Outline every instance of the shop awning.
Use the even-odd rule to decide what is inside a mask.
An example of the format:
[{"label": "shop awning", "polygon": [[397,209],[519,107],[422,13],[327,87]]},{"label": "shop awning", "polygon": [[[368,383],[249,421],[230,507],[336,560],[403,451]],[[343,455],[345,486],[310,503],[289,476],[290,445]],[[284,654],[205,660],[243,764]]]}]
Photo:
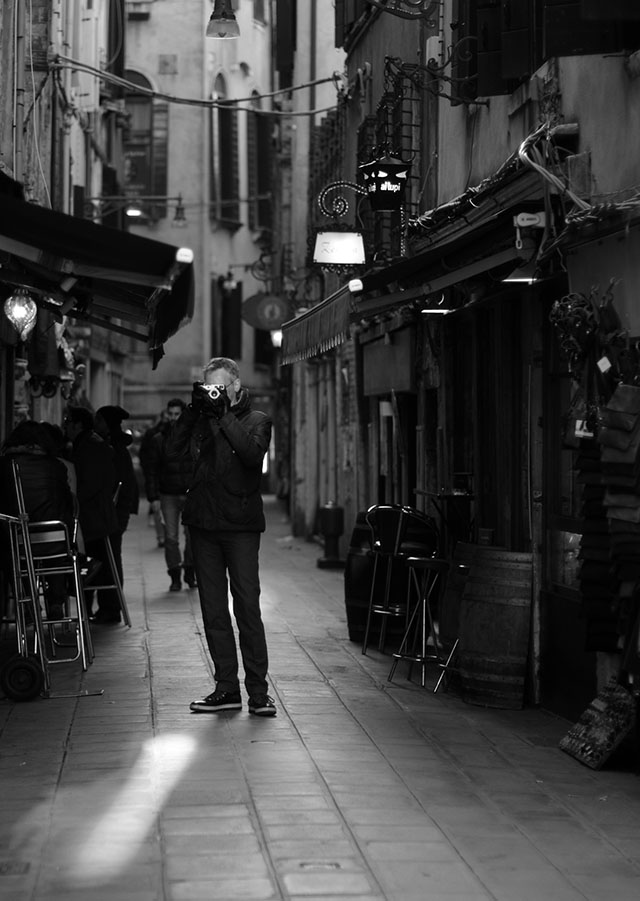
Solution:
[{"label": "shop awning", "polygon": [[192,318],[194,306],[193,254],[189,248],[178,247],[100,225],[27,202],[21,197],[16,183],[4,176],[0,181],[0,289],[5,298],[16,285],[24,285],[32,294],[37,304],[55,313],[63,312],[66,316],[117,331],[146,342],[154,369],[164,353],[163,344]]},{"label": "shop awning", "polygon": [[414,255],[381,268],[373,269],[360,277],[363,290],[353,296],[346,286],[298,318],[283,325],[283,363],[291,363],[312,357],[340,344],[348,337],[350,324],[413,305],[418,306],[429,296],[482,273],[495,272],[499,278],[500,267],[512,268],[531,251],[530,244],[521,249],[516,247],[513,220],[514,211],[541,204],[542,186],[538,174],[521,168],[515,162],[491,179],[416,221],[412,229]]},{"label": "shop awning", "polygon": [[351,293],[346,285],[314,307],[302,313],[295,319],[283,324],[282,359],[283,364],[289,364],[313,357],[325,352],[345,341],[349,334],[351,314],[354,310]]}]

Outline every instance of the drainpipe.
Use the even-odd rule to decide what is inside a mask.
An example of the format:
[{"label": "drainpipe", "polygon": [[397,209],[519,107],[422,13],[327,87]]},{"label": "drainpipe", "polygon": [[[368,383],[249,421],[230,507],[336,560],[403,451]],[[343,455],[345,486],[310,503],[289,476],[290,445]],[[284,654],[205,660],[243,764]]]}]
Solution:
[{"label": "drainpipe", "polygon": [[25,15],[24,0],[16,0],[15,15],[15,72],[14,95],[14,113],[13,120],[14,124],[13,147],[13,178],[22,183],[24,172],[24,140],[23,136],[25,95]]}]

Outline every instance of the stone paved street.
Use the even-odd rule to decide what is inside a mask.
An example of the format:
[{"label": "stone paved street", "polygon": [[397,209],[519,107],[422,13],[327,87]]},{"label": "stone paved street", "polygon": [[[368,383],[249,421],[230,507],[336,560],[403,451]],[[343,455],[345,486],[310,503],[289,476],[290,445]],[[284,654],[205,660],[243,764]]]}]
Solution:
[{"label": "stone paved street", "polygon": [[[322,548],[292,537],[280,504],[268,499],[268,529],[262,545],[263,609],[270,649],[272,693],[279,709],[276,719],[260,719],[243,710],[214,715],[190,714],[188,702],[211,691],[213,675],[203,641],[196,590],[169,594],[163,555],[144,514],[134,518],[125,539],[125,588],[133,627],[93,627],[97,657],[84,676],[76,663],[53,667],[53,698],[20,703],[0,699],[0,901],[264,901],[282,899],[301,901],[489,901],[636,901],[640,896],[640,780],[628,758],[601,771],[590,770],[557,748],[570,723],[539,710],[507,711],[468,706],[455,693],[433,693],[406,679],[403,665],[389,684],[390,657],[372,648],[366,657],[347,637],[342,571],[317,567]],[[104,693],[75,696],[79,689]]]}]

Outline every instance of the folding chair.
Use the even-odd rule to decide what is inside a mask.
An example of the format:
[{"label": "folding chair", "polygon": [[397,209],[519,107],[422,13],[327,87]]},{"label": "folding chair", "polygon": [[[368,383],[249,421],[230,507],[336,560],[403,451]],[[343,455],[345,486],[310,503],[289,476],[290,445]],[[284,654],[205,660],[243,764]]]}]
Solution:
[{"label": "folding chair", "polygon": [[[75,535],[70,535],[67,525],[60,521],[31,522],[26,511],[18,464],[12,460],[12,470],[18,510],[18,517],[1,515],[9,527],[12,562],[12,578],[16,612],[16,626],[18,653],[2,670],[2,685],[5,693],[17,700],[25,700],[38,695],[35,665],[41,669],[41,685],[45,697],[52,697],[49,666],[81,660],[83,672],[93,660],[94,654],[82,584],[78,551],[75,545]],[[48,616],[45,595],[46,579],[53,576],[62,578],[72,590],[67,593],[65,604],[61,616],[54,618]],[[69,633],[69,626],[73,630],[75,651],[73,655],[58,656],[58,648],[63,646],[59,636]],[[75,692],[71,696],[103,693],[83,691]]]}]

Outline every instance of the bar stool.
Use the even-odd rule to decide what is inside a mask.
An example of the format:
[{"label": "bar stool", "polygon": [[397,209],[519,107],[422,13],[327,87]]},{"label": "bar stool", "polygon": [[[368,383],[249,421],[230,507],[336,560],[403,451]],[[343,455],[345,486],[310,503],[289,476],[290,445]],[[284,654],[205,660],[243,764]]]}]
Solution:
[{"label": "bar stool", "polygon": [[[409,619],[408,624],[398,651],[393,654],[394,659],[387,679],[392,682],[399,660],[409,661],[408,679],[410,679],[414,662],[421,666],[421,686],[426,687],[426,669],[428,661],[434,661],[441,666],[446,666],[451,662],[452,654],[446,662],[439,641],[433,614],[433,608],[437,594],[441,587],[442,577],[449,569],[449,561],[434,557],[409,557],[404,561],[410,572],[410,579],[416,590],[417,600]],[[430,638],[433,646],[433,652],[428,652]],[[441,678],[434,691],[440,686]]]},{"label": "bar stool", "polygon": [[398,590],[397,567],[412,555],[427,555],[437,552],[439,534],[434,522],[429,516],[406,505],[389,504],[385,505],[374,505],[367,510],[365,518],[372,532],[372,554],[374,559],[367,618],[361,653],[366,655],[373,616],[382,616],[378,646],[381,652],[384,648],[388,617],[404,617],[406,630],[409,618],[411,582],[407,580],[406,589]]}]

